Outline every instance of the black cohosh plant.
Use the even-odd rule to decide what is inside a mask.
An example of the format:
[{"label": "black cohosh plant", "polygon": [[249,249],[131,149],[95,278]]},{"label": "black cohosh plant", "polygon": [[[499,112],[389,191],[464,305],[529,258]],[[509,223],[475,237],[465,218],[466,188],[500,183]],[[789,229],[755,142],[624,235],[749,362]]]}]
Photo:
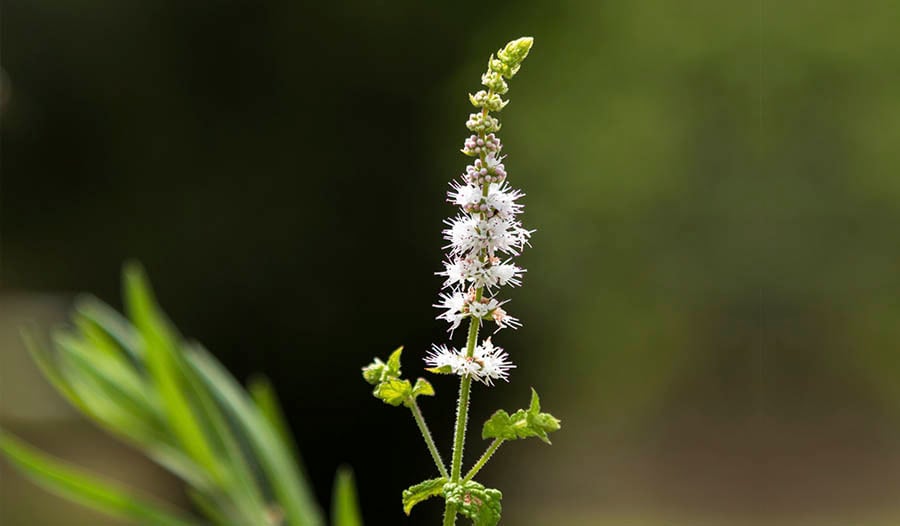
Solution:
[{"label": "black cohosh plant", "polygon": [[477,111],[471,114],[466,124],[472,135],[465,140],[462,153],[474,159],[459,180],[452,182],[448,200],[460,208],[460,214],[446,221],[447,258],[439,275],[446,277],[437,307],[443,311],[437,318],[449,322],[451,335],[464,321],[468,321],[467,341],[461,349],[437,344],[425,357],[428,372],[459,376],[460,385],[451,461],[448,469],[429,431],[417,401],[418,396],[433,396],[436,392],[427,380],[419,378],[413,383],[401,376],[401,349],[397,349],[385,362],[377,358],[363,369],[363,378],[374,386],[374,396],[393,406],[404,406],[410,409],[436,466],[439,476],[412,486],[402,493],[403,510],[408,514],[417,503],[432,497],[442,497],[445,501],[443,526],[454,526],[458,515],[468,518],[477,526],[495,526],[501,519],[501,492],[478,483],[473,479],[505,441],[536,437],[549,444],[548,434],[560,429],[560,422],[550,414],[541,412],[538,394],[533,390],[529,407],[510,414],[498,409],[482,427],[482,438],[492,440],[481,458],[463,475],[462,465],[472,384],[473,380],[491,387],[496,380],[508,381],[510,369],[516,368],[506,352],[488,337],[479,342],[479,332],[483,324],[494,324],[497,330],[522,326],[518,319],[509,315],[503,307],[506,302],[496,295],[501,286],[520,286],[524,271],[513,260],[529,242],[532,232],[523,228],[518,219],[523,207],[518,201],[524,195],[509,185],[502,152],[503,146],[497,135],[501,125],[494,115],[506,106],[507,81],[517,73],[533,44],[533,38],[525,37],[510,42],[489,59],[487,71],[481,76],[484,88],[468,98]]}]

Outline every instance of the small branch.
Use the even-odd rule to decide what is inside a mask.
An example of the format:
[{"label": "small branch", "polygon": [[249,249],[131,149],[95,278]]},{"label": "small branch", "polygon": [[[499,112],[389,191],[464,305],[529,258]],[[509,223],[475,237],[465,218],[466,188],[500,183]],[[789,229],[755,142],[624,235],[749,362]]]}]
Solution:
[{"label": "small branch", "polygon": [[449,475],[434,441],[418,405],[413,397],[411,406],[409,406],[433,459],[441,476],[445,478],[449,479]]},{"label": "small branch", "polygon": [[463,482],[471,481],[474,477],[487,463],[492,456],[505,440],[502,438],[495,438],[481,457],[464,478]]}]

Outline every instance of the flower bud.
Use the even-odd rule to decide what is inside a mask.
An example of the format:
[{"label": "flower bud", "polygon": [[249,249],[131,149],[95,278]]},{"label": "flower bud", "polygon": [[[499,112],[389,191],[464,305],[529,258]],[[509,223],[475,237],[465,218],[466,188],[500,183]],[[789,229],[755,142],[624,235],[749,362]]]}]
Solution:
[{"label": "flower bud", "polygon": [[516,67],[520,65],[527,56],[533,44],[533,37],[523,37],[510,42],[501,50],[497,53],[499,60],[512,67]]},{"label": "flower bud", "polygon": [[505,94],[508,90],[508,86],[501,73],[489,69],[487,72],[482,75],[482,84],[490,89],[495,93],[500,94]]}]

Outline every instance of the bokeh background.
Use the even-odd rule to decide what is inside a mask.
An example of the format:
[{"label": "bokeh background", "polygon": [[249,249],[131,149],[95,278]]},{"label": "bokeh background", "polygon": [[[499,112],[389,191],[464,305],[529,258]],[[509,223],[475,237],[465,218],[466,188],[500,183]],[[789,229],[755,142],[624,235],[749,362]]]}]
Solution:
[{"label": "bokeh background", "polygon": [[[58,324],[75,292],[87,290],[118,306],[120,264],[129,257],[145,263],[162,304],[184,333],[206,343],[239,379],[261,371],[276,383],[321,502],[328,500],[334,468],[344,462],[355,467],[367,524],[436,524],[442,508],[437,501],[420,505],[409,520],[401,512],[399,490],[432,474],[431,461],[408,414],[377,402],[359,375],[360,365],[403,344],[409,372],[432,343],[448,339],[431,306],[440,287],[442,218],[454,213],[442,194],[467,161],[459,154],[469,102],[489,53],[518,35],[535,35],[536,47],[512,85],[502,131],[511,181],[527,192],[524,222],[538,231],[524,257],[525,287],[512,291],[510,309],[526,325],[495,337],[519,363],[511,383],[473,392],[473,429],[496,408],[522,407],[533,384],[564,426],[549,448],[535,441],[506,445],[480,479],[503,490],[506,525],[884,525],[900,523],[900,18],[894,2],[664,1],[336,2],[4,0],[2,8],[2,298],[0,302],[0,423],[50,451],[180,503],[178,484],[64,409],[28,363],[15,332],[22,323]],[[0,524],[115,524],[41,492],[2,465],[0,475]],[[436,379],[437,397],[423,408],[441,445],[450,441],[456,387],[452,379]],[[473,432],[467,451],[473,459],[484,447]]]}]

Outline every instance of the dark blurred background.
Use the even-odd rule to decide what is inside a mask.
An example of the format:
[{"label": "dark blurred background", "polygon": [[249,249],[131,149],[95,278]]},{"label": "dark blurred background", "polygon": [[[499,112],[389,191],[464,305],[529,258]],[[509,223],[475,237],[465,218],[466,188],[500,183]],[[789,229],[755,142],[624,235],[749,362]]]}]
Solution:
[{"label": "dark blurred background", "polygon": [[[434,470],[409,415],[372,399],[358,367],[405,344],[406,370],[414,375],[429,344],[447,342],[444,323],[434,321],[443,218],[455,212],[443,200],[448,181],[462,172],[466,117],[488,55],[513,37],[534,35],[535,49],[512,84],[502,132],[511,182],[527,192],[524,224],[538,230],[521,262],[528,268],[524,287],[510,292],[510,311],[526,325],[495,336],[518,363],[510,384],[475,389],[468,457],[480,455],[479,423],[498,407],[514,409],[526,403],[532,384],[564,426],[550,449],[535,441],[506,445],[480,479],[504,490],[505,523],[523,525],[884,525],[900,523],[900,17],[895,1],[805,2],[632,1],[342,2],[4,0],[2,7],[2,260],[0,414],[3,424],[56,454],[179,500],[178,486],[122,448],[111,449],[89,425],[73,423],[24,357],[15,329],[29,319],[50,326],[60,320],[74,292],[89,291],[118,307],[120,263],[134,257],[146,265],[162,304],[184,333],[203,342],[241,379],[262,371],[276,383],[321,502],[327,502],[335,467],[346,462],[355,467],[367,524],[435,524],[442,510],[438,501],[422,504],[408,520],[401,514],[400,491]],[[30,486],[2,467],[1,524],[98,524],[100,520]],[[448,456],[457,384],[446,378],[434,380],[439,396],[423,405],[432,428]]]}]

